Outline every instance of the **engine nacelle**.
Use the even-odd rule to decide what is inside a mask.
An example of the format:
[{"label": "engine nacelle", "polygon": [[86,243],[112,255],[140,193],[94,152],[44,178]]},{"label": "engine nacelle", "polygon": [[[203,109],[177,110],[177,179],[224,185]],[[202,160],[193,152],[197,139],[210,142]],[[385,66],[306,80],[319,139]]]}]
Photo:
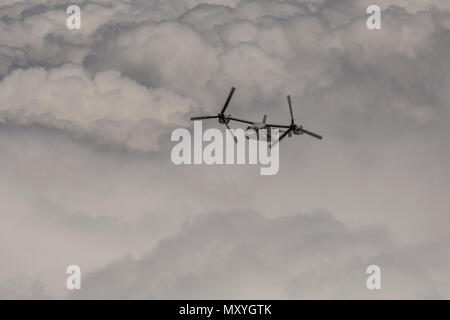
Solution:
[{"label": "engine nacelle", "polygon": [[303,134],[302,128],[300,127],[295,129],[294,128],[293,132],[295,135],[299,135]]},{"label": "engine nacelle", "polygon": [[218,121],[219,123],[224,124],[228,124],[230,121],[231,120],[225,117],[223,118],[219,118]]}]

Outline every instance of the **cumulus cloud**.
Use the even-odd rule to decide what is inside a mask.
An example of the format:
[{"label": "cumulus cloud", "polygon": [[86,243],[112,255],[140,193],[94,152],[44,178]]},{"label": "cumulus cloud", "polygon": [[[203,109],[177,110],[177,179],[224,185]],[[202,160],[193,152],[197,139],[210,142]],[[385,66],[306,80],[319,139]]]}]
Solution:
[{"label": "cumulus cloud", "polygon": [[[324,1],[222,0],[81,1],[82,30],[67,30],[65,8],[74,1],[46,0],[4,0],[0,6],[0,201],[1,228],[0,255],[0,296],[31,297],[35,296],[68,297],[64,287],[66,266],[77,262],[88,275],[89,292],[83,291],[82,296],[127,297],[251,297],[394,298],[448,297],[448,229],[449,218],[447,201],[450,155],[445,145],[449,132],[450,72],[448,61],[450,18],[450,3],[445,0],[382,0],[382,30],[369,31],[366,27],[366,9],[371,0]],[[231,85],[238,87],[228,111],[243,118],[260,119],[267,113],[271,122],[288,122],[285,94],[292,94],[295,120],[326,137],[319,143],[302,136],[283,141],[279,175],[261,178],[250,166],[173,166],[170,161],[170,132],[174,127],[187,126],[190,115],[218,112]],[[365,282],[364,266],[373,262],[382,265],[386,289],[376,294],[361,287]],[[334,213],[303,216],[322,208]],[[386,232],[370,226],[385,225],[392,240],[386,240]],[[260,213],[216,213],[218,202],[225,212],[256,212]],[[183,221],[193,218],[192,223],[182,228]],[[213,122],[204,122],[205,127],[217,125]],[[218,283],[214,289],[206,281]]]},{"label": "cumulus cloud", "polygon": [[145,151],[157,149],[159,130],[163,125],[183,123],[181,116],[195,103],[190,99],[181,97],[166,89],[148,89],[129,79],[123,77],[116,71],[110,71],[100,72],[91,78],[81,67],[73,65],[67,65],[47,71],[41,68],[35,68],[24,70],[17,70],[3,80],[0,86],[0,122],[10,122],[25,125],[35,123],[66,130],[79,135],[88,134],[98,138],[101,142],[114,143],[125,146],[133,150]]},{"label": "cumulus cloud", "polygon": [[[309,215],[296,215],[274,219],[268,219],[257,213],[216,213],[196,217],[177,236],[165,240],[148,255],[140,259],[125,257],[86,276],[85,290],[73,295],[78,298],[142,298],[211,299],[232,298],[236,299],[327,298],[448,298],[449,281],[441,278],[450,262],[450,243],[439,246],[433,244],[421,247],[399,248],[390,241],[386,230],[382,228],[365,228],[352,230],[326,212]],[[382,267],[382,291],[371,291],[366,288],[366,267],[374,263]]]},{"label": "cumulus cloud", "polygon": [[214,49],[210,46],[196,33],[189,28],[174,22],[164,22],[162,23],[149,23],[134,27],[125,28],[116,32],[111,32],[105,39],[98,48],[98,52],[94,52],[85,59],[86,66],[90,69],[103,70],[115,65],[126,75],[135,79],[149,86],[159,86],[176,90],[181,93],[193,96],[201,96],[200,89],[204,90],[206,85],[218,67],[217,54]]}]

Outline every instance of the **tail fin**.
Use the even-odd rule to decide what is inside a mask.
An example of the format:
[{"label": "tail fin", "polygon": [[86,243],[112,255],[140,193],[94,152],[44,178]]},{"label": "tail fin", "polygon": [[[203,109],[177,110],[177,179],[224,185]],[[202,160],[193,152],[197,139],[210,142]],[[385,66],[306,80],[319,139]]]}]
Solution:
[{"label": "tail fin", "polygon": [[267,119],[267,115],[264,115],[262,122],[263,123],[265,124]]}]

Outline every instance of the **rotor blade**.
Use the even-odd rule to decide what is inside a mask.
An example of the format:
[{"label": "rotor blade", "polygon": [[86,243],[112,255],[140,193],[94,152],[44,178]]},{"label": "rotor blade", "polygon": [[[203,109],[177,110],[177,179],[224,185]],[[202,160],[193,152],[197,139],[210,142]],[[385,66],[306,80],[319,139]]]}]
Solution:
[{"label": "rotor blade", "polygon": [[230,127],[229,127],[228,123],[224,122],[224,123],[226,126],[229,131],[230,129],[230,132],[234,139],[235,143],[237,143],[237,138],[234,134]]},{"label": "rotor blade", "polygon": [[276,142],[270,145],[270,148],[278,143],[287,135],[292,131],[292,128],[289,128],[288,130],[284,132]]},{"label": "rotor blade", "polygon": [[285,136],[289,134],[290,131],[291,133],[292,129],[289,129],[283,133],[278,140],[278,142],[282,140]]},{"label": "rotor blade", "polygon": [[318,139],[322,139],[323,138],[322,136],[312,132],[308,131],[304,129],[302,129],[302,132],[314,137]]},{"label": "rotor blade", "polygon": [[232,97],[235,90],[235,89],[236,88],[232,87],[228,97],[222,110],[221,110],[220,114],[223,114],[228,106],[229,103]]},{"label": "rotor blade", "polygon": [[191,119],[189,120],[193,121],[197,120],[210,119],[218,118],[218,116],[202,116],[200,117],[191,117]]},{"label": "rotor blade", "polygon": [[291,98],[289,94],[287,97],[290,112],[291,120],[292,123],[294,123],[293,114],[291,100]]}]

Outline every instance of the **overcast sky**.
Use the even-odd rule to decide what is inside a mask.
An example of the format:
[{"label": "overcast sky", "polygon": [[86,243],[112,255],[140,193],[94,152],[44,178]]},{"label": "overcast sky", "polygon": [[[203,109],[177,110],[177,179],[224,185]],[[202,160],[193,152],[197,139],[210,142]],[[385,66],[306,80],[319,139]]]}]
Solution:
[{"label": "overcast sky", "polygon": [[[450,2],[446,0],[334,0],[286,1],[264,0],[108,0],[100,1],[32,0],[2,0],[0,7],[0,293],[0,298],[413,298],[450,298],[450,212],[449,208],[450,152],[448,145],[450,113]],[[291,94],[295,119],[307,129],[324,135],[322,142],[307,136],[287,137],[280,145],[280,171],[275,176],[260,176],[258,166],[174,166],[170,159],[172,130],[180,127],[192,130],[191,116],[218,113],[232,86],[237,88],[228,110],[236,116],[260,121],[266,113],[270,122],[289,122],[286,94]],[[66,266],[75,264],[82,268],[82,289],[74,293],[66,290]],[[382,290],[366,289],[366,269],[371,263],[381,266]],[[81,6],[81,30],[66,29],[66,7],[72,3]],[[371,4],[380,5],[382,30],[366,29],[366,7]],[[203,126],[218,127],[212,120]]]}]

